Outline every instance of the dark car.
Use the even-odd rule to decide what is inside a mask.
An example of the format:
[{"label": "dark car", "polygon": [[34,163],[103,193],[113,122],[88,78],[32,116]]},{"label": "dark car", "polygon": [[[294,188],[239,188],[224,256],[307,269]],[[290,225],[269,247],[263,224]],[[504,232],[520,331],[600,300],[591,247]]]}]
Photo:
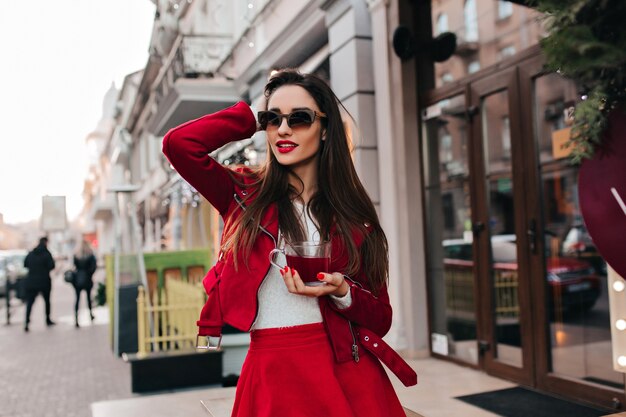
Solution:
[{"label": "dark car", "polygon": [[24,266],[24,259],[27,254],[27,250],[4,250],[0,252],[0,296],[6,296],[8,282],[15,283],[26,276],[27,270]]},{"label": "dark car", "polygon": [[[591,309],[599,298],[601,280],[591,264],[585,260],[567,257],[546,257],[546,267],[548,288],[553,311],[586,311]],[[515,235],[500,235],[491,237],[493,262],[492,267],[497,277],[501,274],[508,274],[517,271],[516,246]],[[462,266],[469,268],[473,268],[472,247],[472,242],[460,239],[443,241],[444,255],[444,267],[458,268]]]}]

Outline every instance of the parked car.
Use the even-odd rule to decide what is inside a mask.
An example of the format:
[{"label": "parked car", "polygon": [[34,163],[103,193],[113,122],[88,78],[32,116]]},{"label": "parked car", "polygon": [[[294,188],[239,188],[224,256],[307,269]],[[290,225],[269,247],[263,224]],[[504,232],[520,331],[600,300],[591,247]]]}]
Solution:
[{"label": "parked car", "polygon": [[[585,260],[569,257],[546,257],[546,271],[549,294],[549,298],[553,306],[552,310],[581,311],[588,311],[593,307],[600,295],[600,278],[591,264]],[[493,266],[494,270],[511,271],[517,271],[517,258],[516,239],[515,235],[499,235],[491,237],[492,247]],[[444,266],[453,266],[457,268],[463,264],[468,268],[473,268],[472,242],[461,239],[443,241],[444,255]]]},{"label": "parked car", "polygon": [[585,226],[581,223],[577,223],[571,227],[565,236],[562,246],[562,253],[568,257],[580,258],[590,262],[598,274],[607,275],[607,264],[597,250],[595,245]]},{"label": "parked car", "polygon": [[10,282],[14,283],[25,277],[28,271],[24,266],[24,260],[28,252],[24,250],[15,249],[17,250],[6,250],[0,251],[0,296],[6,296],[8,284]]}]

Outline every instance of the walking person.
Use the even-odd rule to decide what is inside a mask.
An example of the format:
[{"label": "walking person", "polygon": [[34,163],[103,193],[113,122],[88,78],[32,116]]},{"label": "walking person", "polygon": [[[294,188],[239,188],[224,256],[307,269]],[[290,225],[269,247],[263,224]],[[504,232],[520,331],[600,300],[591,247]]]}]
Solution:
[{"label": "walking person", "polygon": [[48,237],[42,237],[36,247],[28,253],[24,261],[24,266],[28,269],[28,273],[24,283],[26,300],[26,313],[24,329],[25,333],[29,331],[30,317],[33,304],[38,294],[41,294],[45,303],[45,311],[46,325],[49,326],[56,324],[51,320],[50,314],[51,310],[50,302],[51,282],[50,272],[55,268],[55,262],[47,247],[48,241]]},{"label": "walking person", "polygon": [[75,310],[75,327],[79,327],[78,315],[79,311],[80,297],[83,290],[86,294],[87,304],[89,311],[91,321],[95,320],[92,310],[91,292],[93,287],[93,276],[97,268],[97,261],[90,244],[85,240],[83,240],[74,256],[73,260],[75,268],[75,279],[72,283],[76,293]]},{"label": "walking person", "polygon": [[[387,290],[388,272],[387,242],[373,205],[357,175],[351,156],[349,140],[340,113],[340,101],[324,81],[313,75],[285,69],[273,75],[265,87],[266,109],[258,113],[258,124],[248,104],[241,102],[231,107],[186,123],[169,131],[164,138],[163,151],[175,169],[219,211],[225,224],[218,261],[203,280],[209,298],[198,321],[199,335],[219,337],[224,323],[251,333],[251,343],[237,386],[232,417],[309,416],[342,417],[401,417],[405,414],[379,359],[407,386],[417,384],[416,373],[381,339],[390,329],[392,313]],[[211,152],[230,142],[248,138],[258,130],[265,130],[267,137],[267,159],[259,168],[223,166],[209,156]],[[318,285],[306,284],[304,267],[273,265],[284,260],[285,247],[304,241],[308,244],[331,244],[331,257],[326,270],[316,270],[313,276]],[[270,255],[279,251],[279,258],[270,263]]]}]

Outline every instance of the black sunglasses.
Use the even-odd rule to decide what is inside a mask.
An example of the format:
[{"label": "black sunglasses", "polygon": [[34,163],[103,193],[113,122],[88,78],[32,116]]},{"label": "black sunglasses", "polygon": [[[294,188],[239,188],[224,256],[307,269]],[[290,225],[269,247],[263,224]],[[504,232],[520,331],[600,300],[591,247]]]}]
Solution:
[{"label": "black sunglasses", "polygon": [[287,114],[282,114],[275,111],[258,111],[258,120],[263,130],[266,130],[268,126],[275,127],[280,126],[283,118],[287,118],[287,123],[290,128],[309,126],[314,123],[316,118],[326,118],[326,114],[309,109],[300,109]]}]

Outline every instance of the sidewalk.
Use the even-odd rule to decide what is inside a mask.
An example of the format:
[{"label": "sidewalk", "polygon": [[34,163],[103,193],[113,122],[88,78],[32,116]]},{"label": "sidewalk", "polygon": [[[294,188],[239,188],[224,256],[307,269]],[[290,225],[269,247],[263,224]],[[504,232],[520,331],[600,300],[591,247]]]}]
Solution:
[{"label": "sidewalk", "polygon": [[[408,361],[419,374],[419,384],[415,387],[406,388],[392,375],[390,376],[402,405],[427,417],[448,417],[452,416],[475,417],[493,417],[497,415],[472,406],[453,398],[458,396],[512,387],[514,384],[492,377],[480,372],[437,359],[428,358]],[[99,402],[92,405],[93,417],[170,417],[174,416],[197,417],[229,417],[236,388],[210,388],[147,396],[139,398]],[[210,409],[212,414],[207,411],[202,403]]]},{"label": "sidewalk", "polygon": [[[11,325],[6,327],[4,303],[0,303],[0,417],[210,417],[201,400],[211,409],[215,417],[229,416],[235,390],[231,388],[208,387],[147,395],[132,394],[130,386],[130,370],[128,365],[111,353],[108,330],[108,312],[105,306],[95,309],[96,321],[90,324],[83,299],[79,330],[74,327],[73,314],[74,293],[72,287],[64,282],[60,275],[53,278],[52,316],[58,325],[49,328],[44,325],[43,299],[36,299],[31,318],[31,332],[23,332],[24,306],[14,299]],[[453,398],[457,396],[510,387],[511,383],[488,376],[484,373],[443,361],[429,358],[409,362],[419,374],[418,387],[405,388],[392,374],[391,379],[404,406],[427,417],[447,417],[454,415],[469,417],[489,417],[494,415]]]},{"label": "sidewalk", "polygon": [[[12,300],[11,325],[7,326],[5,300],[0,300],[0,417],[91,417],[90,404],[94,402],[132,397],[130,386],[130,373],[128,365],[113,355],[109,345],[108,324],[108,312],[105,306],[94,309],[96,320],[90,324],[83,293],[81,305],[80,328],[74,328],[73,306],[75,297],[73,288],[64,282],[60,274],[53,278],[53,287],[51,296],[52,318],[57,325],[45,327],[44,303],[40,296],[32,308],[30,333],[23,332],[25,307],[19,300]],[[102,271],[98,271],[96,277],[101,276]]]}]

